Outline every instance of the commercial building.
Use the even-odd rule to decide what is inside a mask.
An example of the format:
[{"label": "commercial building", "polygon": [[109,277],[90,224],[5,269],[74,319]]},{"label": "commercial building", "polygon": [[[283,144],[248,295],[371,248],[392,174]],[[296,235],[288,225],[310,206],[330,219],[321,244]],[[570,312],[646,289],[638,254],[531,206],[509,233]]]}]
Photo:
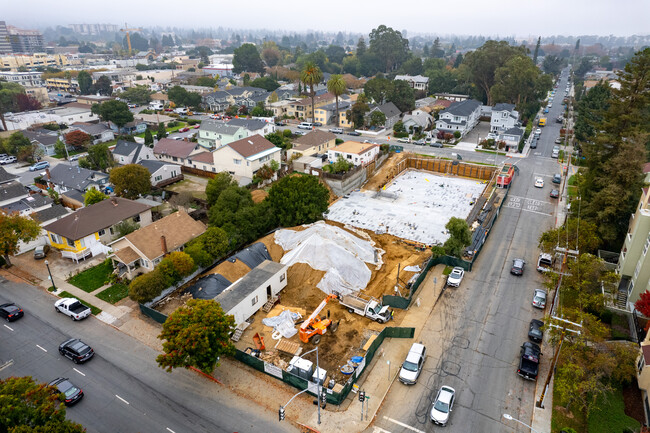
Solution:
[{"label": "commercial building", "polygon": [[12,52],[11,48],[11,44],[9,42],[9,36],[7,27],[5,21],[0,21],[0,54],[8,54]]},{"label": "commercial building", "polygon": [[43,35],[39,31],[33,30],[24,30],[11,26],[7,26],[9,41],[13,53],[24,53],[31,54],[43,52],[45,51],[45,47]]},{"label": "commercial building", "polygon": [[20,72],[7,71],[3,72],[0,72],[0,79],[8,82],[13,83],[19,84],[24,87],[40,87],[44,85],[44,83],[41,77],[43,73],[39,72]]}]

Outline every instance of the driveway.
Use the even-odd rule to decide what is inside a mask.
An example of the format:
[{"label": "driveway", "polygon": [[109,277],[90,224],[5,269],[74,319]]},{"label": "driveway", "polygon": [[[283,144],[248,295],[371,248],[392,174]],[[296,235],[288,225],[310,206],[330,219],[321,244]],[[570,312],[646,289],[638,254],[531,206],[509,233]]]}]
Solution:
[{"label": "driveway", "polygon": [[480,140],[485,139],[487,135],[490,131],[490,122],[486,121],[482,121],[477,124],[466,136],[462,138],[463,142],[478,144]]}]

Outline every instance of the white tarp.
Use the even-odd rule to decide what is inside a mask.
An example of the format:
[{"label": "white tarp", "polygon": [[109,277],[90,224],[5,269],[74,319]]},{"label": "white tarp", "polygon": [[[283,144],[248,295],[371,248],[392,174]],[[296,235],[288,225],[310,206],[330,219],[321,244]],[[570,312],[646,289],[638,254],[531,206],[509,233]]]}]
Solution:
[{"label": "white tarp", "polygon": [[285,230],[278,230],[275,235],[275,242],[288,252],[281,258],[281,263],[290,266],[296,263],[306,263],[314,269],[326,271],[325,275],[316,286],[329,295],[335,291],[344,294],[356,293],[365,288],[370,280],[372,274],[366,263],[375,264],[380,258],[375,249],[370,242],[359,238],[346,231],[335,226],[331,226],[323,222],[318,222],[301,231]]},{"label": "white tarp", "polygon": [[302,317],[299,313],[288,310],[284,310],[277,316],[262,319],[262,323],[266,326],[273,327],[275,332],[279,332],[284,338],[290,338],[296,334],[295,322]]},{"label": "white tarp", "polygon": [[408,266],[404,268],[404,271],[415,272],[420,272],[421,270],[420,266],[418,265],[414,265],[412,266]]}]

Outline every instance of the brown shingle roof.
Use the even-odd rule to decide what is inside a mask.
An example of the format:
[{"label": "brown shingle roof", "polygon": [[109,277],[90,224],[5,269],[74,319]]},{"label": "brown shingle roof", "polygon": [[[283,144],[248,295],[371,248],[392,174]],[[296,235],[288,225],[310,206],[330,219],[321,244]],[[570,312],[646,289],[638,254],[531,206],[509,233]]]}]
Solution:
[{"label": "brown shingle roof", "polygon": [[207,152],[203,152],[193,155],[192,154],[191,160],[193,161],[202,162],[206,163],[213,164],[214,162],[213,154],[210,152],[205,151]]},{"label": "brown shingle roof", "polygon": [[140,257],[131,247],[127,246],[127,247],[119,250],[115,252],[115,254],[119,260],[123,263],[127,265],[132,263],[139,259]]},{"label": "brown shingle roof", "polygon": [[233,142],[227,145],[245,158],[249,157],[264,151],[274,148],[274,144],[260,135],[256,134]]},{"label": "brown shingle roof", "polygon": [[645,163],[643,166],[643,173],[649,173],[650,171],[650,161],[649,163]]},{"label": "brown shingle roof", "polygon": [[[328,101],[336,98],[335,97],[332,93],[327,92],[323,94],[315,96],[314,99],[314,104],[319,103],[322,101]],[[306,98],[304,98],[296,103],[296,105],[303,106],[307,105],[311,105],[312,102],[310,97]]]},{"label": "brown shingle roof", "polygon": [[44,227],[45,230],[58,234],[72,240],[77,240],[118,223],[126,219],[137,215],[151,208],[151,206],[134,201],[118,197],[114,197],[81,209]]},{"label": "brown shingle roof", "polygon": [[153,260],[163,255],[161,237],[164,236],[168,252],[175,250],[206,231],[206,227],[203,223],[196,221],[184,211],[178,211],[163,218],[147,226],[129,234],[125,237],[132,245],[150,260]]},{"label": "brown shingle roof", "polygon": [[192,142],[186,141],[164,138],[159,140],[154,147],[154,154],[168,155],[174,157],[187,158],[191,153],[196,148],[197,144]]},{"label": "brown shingle roof", "polygon": [[337,136],[333,133],[316,129],[303,136],[300,137],[293,141],[295,145],[305,145],[310,147],[319,145],[324,144],[331,140],[335,140]]}]

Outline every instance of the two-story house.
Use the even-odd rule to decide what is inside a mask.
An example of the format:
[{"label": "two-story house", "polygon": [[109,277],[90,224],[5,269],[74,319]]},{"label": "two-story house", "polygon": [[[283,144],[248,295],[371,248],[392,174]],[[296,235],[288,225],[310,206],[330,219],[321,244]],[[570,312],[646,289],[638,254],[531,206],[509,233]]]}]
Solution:
[{"label": "two-story house", "polygon": [[[292,101],[286,109],[286,116],[300,118],[307,120],[311,120],[312,116],[312,102],[310,97],[304,98],[297,101]],[[334,95],[329,92],[314,96],[314,110],[323,106],[334,103],[335,99]]]},{"label": "two-story house", "polygon": [[81,167],[65,163],[61,163],[51,168],[46,170],[46,180],[51,187],[60,194],[65,195],[72,190],[82,194],[90,188],[94,188],[100,190],[109,183],[109,175],[102,172],[86,169]]},{"label": "two-story house", "polygon": [[173,163],[181,165],[188,165],[187,161],[191,154],[200,152],[198,144],[189,141],[168,139],[169,138],[163,138],[156,143],[153,149],[153,152],[157,159],[161,160],[161,161]]},{"label": "two-story house", "polygon": [[[321,123],[325,125],[331,124],[335,126],[338,126],[340,122],[337,121],[336,116],[337,111],[336,108],[336,102],[328,104],[318,107],[314,109],[315,117],[315,121]],[[349,100],[345,100],[339,99],[339,107],[338,111],[340,117],[340,113],[349,110],[353,104]]]},{"label": "two-story house", "polygon": [[118,141],[112,152],[114,160],[119,164],[123,165],[132,164],[136,164],[144,160],[156,160],[152,149],[142,143],[138,143],[124,140],[118,140]]},{"label": "two-story house", "polygon": [[431,115],[422,109],[416,109],[409,113],[404,115],[402,119],[402,123],[407,131],[413,131],[417,130],[422,131],[429,129],[429,127],[433,125],[434,119]]},{"label": "two-story house", "polygon": [[324,154],[330,149],[334,148],[336,141],[336,136],[334,133],[323,131],[319,129],[315,129],[303,136],[301,136],[291,142],[293,145],[291,149],[287,150],[287,159],[291,160],[295,157],[300,156],[310,156],[318,154]]},{"label": "two-story house", "polygon": [[240,126],[230,125],[224,122],[215,120],[204,120],[201,124],[198,133],[198,144],[203,147],[210,149],[215,149],[221,146],[248,136],[248,132]]},{"label": "two-story house", "polygon": [[490,127],[490,132],[498,134],[506,131],[519,125],[519,114],[515,109],[515,105],[504,103],[497,103],[492,109]]},{"label": "two-story house", "polygon": [[126,273],[130,280],[139,274],[152,271],[165,255],[172,252],[182,250],[186,244],[206,231],[206,226],[202,223],[193,219],[184,210],[180,210],[135,231],[113,242],[110,246],[114,252],[110,257],[117,268]]},{"label": "two-story house", "polygon": [[336,146],[332,149],[328,149],[328,159],[330,163],[334,163],[341,157],[347,161],[352,163],[356,166],[364,166],[373,161],[378,155],[380,150],[380,146],[375,144],[362,143],[350,141],[347,141]]},{"label": "two-story house", "polygon": [[48,243],[61,251],[63,257],[72,259],[76,262],[91,255],[106,254],[111,250],[106,246],[119,235],[117,224],[125,221],[137,223],[142,228],[152,223],[151,209],[150,205],[118,197],[113,197],[78,210],[43,227],[47,234]]},{"label": "two-story house", "polygon": [[257,134],[263,136],[275,132],[276,128],[274,123],[266,122],[262,120],[255,119],[241,118],[236,118],[228,121],[228,125],[238,127],[244,128],[247,132],[249,137]]},{"label": "two-story house", "polygon": [[239,178],[239,184],[249,184],[257,171],[265,164],[269,164],[271,160],[275,160],[279,165],[281,162],[281,149],[277,147],[267,139],[259,135],[253,135],[222,146],[213,152],[213,161],[217,172],[226,171]]},{"label": "two-story house", "polygon": [[393,102],[388,102],[381,105],[372,108],[366,115],[367,122],[369,123],[369,119],[373,112],[378,111],[384,114],[386,118],[386,120],[383,126],[387,129],[392,129],[394,125],[400,119],[401,111],[397,108]]},{"label": "two-story house", "polygon": [[102,123],[92,123],[78,122],[73,124],[70,128],[70,130],[80,130],[84,132],[92,137],[91,144],[97,144],[110,141],[115,138],[114,133],[109,127]]},{"label": "two-story house", "polygon": [[475,100],[469,99],[463,101],[454,103],[447,108],[439,113],[439,117],[435,124],[438,131],[453,133],[458,130],[463,136],[473,129],[478,122],[480,117],[481,103]]},{"label": "two-story house", "polygon": [[[415,90],[426,91],[428,88],[429,78],[424,76],[418,75],[414,76],[406,75],[396,75],[394,80],[402,80],[407,82],[411,88]],[[375,102],[381,102],[380,100]]]},{"label": "two-story house", "polygon": [[23,135],[30,140],[31,144],[38,146],[43,152],[44,156],[52,156],[56,154],[55,147],[56,144],[59,139],[58,133],[54,131],[42,130],[33,131],[29,130],[22,131]]}]

